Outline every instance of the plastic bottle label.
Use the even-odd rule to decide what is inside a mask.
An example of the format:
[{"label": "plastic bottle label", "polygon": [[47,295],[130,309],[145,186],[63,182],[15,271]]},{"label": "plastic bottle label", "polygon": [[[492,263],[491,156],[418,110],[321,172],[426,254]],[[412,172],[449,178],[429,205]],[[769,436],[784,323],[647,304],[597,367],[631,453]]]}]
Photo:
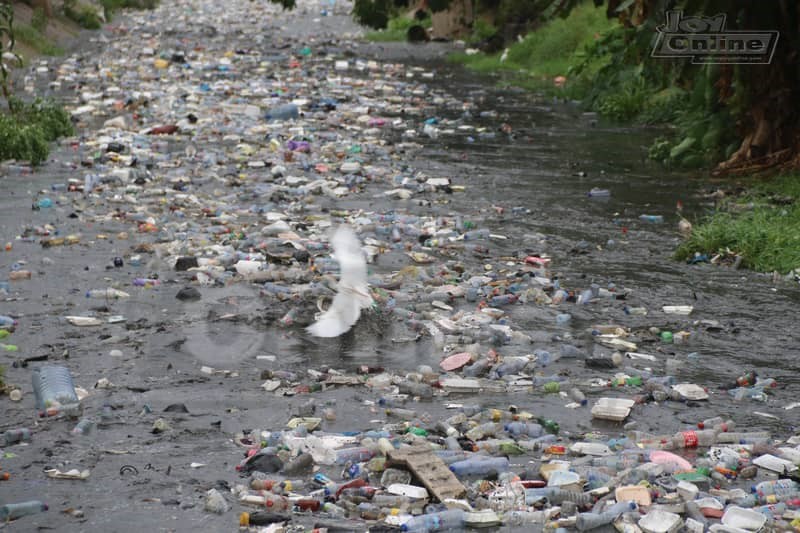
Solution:
[{"label": "plastic bottle label", "polygon": [[694,431],[686,431],[682,433],[684,438],[684,447],[689,448],[694,448],[698,446],[698,437]]}]

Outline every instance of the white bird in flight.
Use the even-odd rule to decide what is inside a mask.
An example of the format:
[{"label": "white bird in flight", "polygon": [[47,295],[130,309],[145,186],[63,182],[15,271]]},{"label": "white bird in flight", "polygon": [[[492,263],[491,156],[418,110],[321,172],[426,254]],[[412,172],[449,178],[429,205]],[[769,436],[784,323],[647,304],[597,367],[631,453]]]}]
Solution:
[{"label": "white bird in flight", "polygon": [[316,322],[307,328],[308,333],[320,337],[337,337],[349,331],[358,320],[362,309],[372,306],[373,300],[368,289],[367,278],[367,264],[358,238],[350,227],[343,225],[336,230],[331,240],[334,252],[334,257],[340,265],[340,277],[337,287],[337,293],[332,302],[330,308],[319,316]]}]

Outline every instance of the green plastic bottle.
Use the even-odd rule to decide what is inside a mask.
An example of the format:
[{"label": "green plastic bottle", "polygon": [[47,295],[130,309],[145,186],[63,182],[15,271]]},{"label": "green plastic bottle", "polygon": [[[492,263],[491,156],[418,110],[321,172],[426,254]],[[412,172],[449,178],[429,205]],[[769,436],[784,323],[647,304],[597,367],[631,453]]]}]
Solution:
[{"label": "green plastic bottle", "polygon": [[553,420],[549,419],[540,418],[536,421],[549,433],[557,435],[560,431],[560,427],[558,423]]}]

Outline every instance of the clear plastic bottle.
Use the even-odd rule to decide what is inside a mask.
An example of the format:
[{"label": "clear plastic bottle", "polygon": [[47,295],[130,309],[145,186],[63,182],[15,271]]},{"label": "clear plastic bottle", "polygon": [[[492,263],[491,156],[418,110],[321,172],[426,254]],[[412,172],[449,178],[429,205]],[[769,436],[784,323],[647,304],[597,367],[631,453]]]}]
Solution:
[{"label": "clear plastic bottle", "polygon": [[480,440],[490,436],[493,436],[497,433],[498,425],[493,422],[486,422],[475,427],[467,431],[465,435],[471,440]]},{"label": "clear plastic bottle", "polygon": [[456,509],[417,516],[412,518],[402,525],[401,532],[425,533],[454,530],[458,530],[463,526],[464,518],[464,511]]},{"label": "clear plastic bottle", "polygon": [[36,402],[36,408],[40,416],[52,416],[63,412],[72,416],[77,415],[80,409],[79,399],[78,399],[69,369],[63,366],[43,366],[33,369],[32,376],[32,381]]},{"label": "clear plastic bottle", "polygon": [[37,500],[33,500],[25,502],[13,504],[7,504],[0,506],[0,521],[4,522],[17,519],[26,516],[43,512],[48,510],[48,506],[42,502]]},{"label": "clear plastic bottle", "polygon": [[758,432],[722,432],[717,435],[717,443],[734,444],[760,444],[768,442],[770,440],[771,436],[769,432],[762,431]]},{"label": "clear plastic bottle", "polygon": [[548,519],[548,513],[545,511],[512,511],[505,516],[505,524],[511,526],[515,526],[515,527],[527,525],[533,526],[536,525],[543,526]]},{"label": "clear plastic bottle", "polygon": [[450,465],[450,470],[458,476],[465,476],[474,475],[476,476],[485,475],[491,472],[501,472],[506,471],[510,468],[508,459],[504,457],[485,457],[473,456],[466,460],[455,462]]},{"label": "clear plastic bottle", "polygon": [[588,402],[583,392],[578,388],[572,388],[569,392],[569,397],[582,406],[586,406]]},{"label": "clear plastic bottle", "polygon": [[86,292],[86,298],[101,299],[105,299],[110,300],[127,298],[131,295],[121,290],[111,288],[105,289],[91,289]]},{"label": "clear plastic bottle", "polygon": [[402,394],[407,394],[413,396],[417,396],[422,398],[429,399],[433,397],[433,388],[429,385],[424,383],[420,383],[408,380],[404,380],[398,384],[399,392]]},{"label": "clear plastic bottle", "polygon": [[357,463],[368,461],[370,459],[374,456],[374,452],[370,448],[362,447],[355,448],[349,448],[341,449],[336,451],[336,464]]},{"label": "clear plastic bottle", "polygon": [[673,449],[704,447],[708,447],[714,445],[717,441],[717,432],[711,429],[695,431],[691,430],[676,433],[671,440],[671,444]]},{"label": "clear plastic bottle", "polygon": [[586,531],[604,526],[613,522],[617,517],[623,513],[635,510],[637,507],[634,502],[620,502],[601,512],[578,513],[575,527],[580,531]]},{"label": "clear plastic bottle", "polygon": [[11,429],[6,431],[0,435],[0,443],[4,446],[8,446],[22,442],[27,442],[31,440],[31,431],[27,428],[19,428],[15,429]]},{"label": "clear plastic bottle", "polygon": [[761,482],[751,488],[751,492],[756,494],[761,503],[773,503],[790,499],[797,498],[800,493],[800,486],[794,481],[790,479],[775,479]]},{"label": "clear plastic bottle", "polygon": [[89,418],[82,418],[78,423],[71,431],[72,435],[87,436],[94,430],[96,425],[93,419]]},{"label": "clear plastic bottle", "polygon": [[542,426],[535,423],[515,422],[505,423],[504,430],[514,437],[525,436],[535,438],[539,437],[543,434],[544,430]]}]

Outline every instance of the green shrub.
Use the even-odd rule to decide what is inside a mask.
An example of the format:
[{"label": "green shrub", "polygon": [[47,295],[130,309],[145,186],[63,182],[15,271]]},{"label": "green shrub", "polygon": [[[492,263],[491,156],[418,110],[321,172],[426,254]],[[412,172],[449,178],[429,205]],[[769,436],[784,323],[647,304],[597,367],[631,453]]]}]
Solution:
[{"label": "green shrub", "polygon": [[74,0],[64,0],[63,9],[65,16],[76,23],[83,28],[88,29],[101,29],[101,19],[95,8],[89,5],[79,3]]},{"label": "green shrub", "polygon": [[49,143],[63,136],[68,136],[74,134],[74,129],[67,113],[62,107],[51,101],[37,100],[31,103],[24,103],[17,99],[12,98],[10,102],[12,113],[0,115],[0,160],[13,159],[30,161],[34,165],[38,165],[45,161],[49,154]]},{"label": "green shrub", "polygon": [[472,44],[481,42],[495,35],[498,31],[497,27],[482,19],[477,19],[473,24],[472,30],[467,42]]},{"label": "green shrub", "polygon": [[649,97],[649,91],[645,81],[640,77],[634,75],[621,84],[616,90],[600,96],[596,103],[596,108],[598,112],[614,120],[621,121],[628,121],[636,117],[642,112]]}]

